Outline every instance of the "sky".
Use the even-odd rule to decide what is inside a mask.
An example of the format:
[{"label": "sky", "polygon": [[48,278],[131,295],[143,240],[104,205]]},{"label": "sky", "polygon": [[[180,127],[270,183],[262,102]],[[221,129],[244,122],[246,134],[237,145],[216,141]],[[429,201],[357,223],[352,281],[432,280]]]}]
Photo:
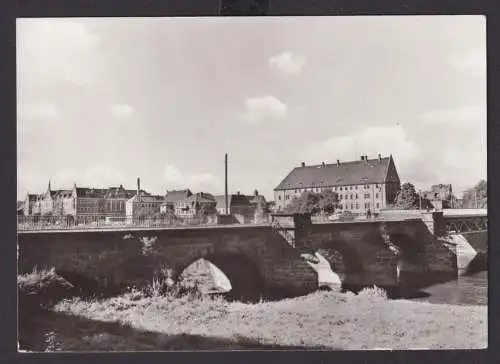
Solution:
[{"label": "sky", "polygon": [[354,17],[160,18],[95,18],[17,19],[17,121],[18,199],[23,199],[26,193],[45,192],[49,178],[53,189],[70,189],[74,185],[100,187],[119,186],[135,189],[137,176],[141,178],[141,188],[162,195],[168,189],[190,188],[194,192],[224,193],[224,154],[229,153],[229,193],[251,193],[256,189],[272,201],[273,190],[290,171],[301,163],[316,164],[359,159],[360,154],[370,157],[393,155],[402,182],[411,182],[419,189],[427,189],[431,184],[451,183],[456,194],[486,178],[486,22],[483,16],[358,16]]}]

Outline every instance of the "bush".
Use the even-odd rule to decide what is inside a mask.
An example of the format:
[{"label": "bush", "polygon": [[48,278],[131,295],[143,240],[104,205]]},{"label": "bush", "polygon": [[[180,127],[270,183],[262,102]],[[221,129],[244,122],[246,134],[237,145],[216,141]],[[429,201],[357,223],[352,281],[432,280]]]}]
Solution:
[{"label": "bush", "polygon": [[19,301],[21,305],[28,305],[32,304],[36,306],[50,305],[58,301],[71,296],[74,292],[74,286],[65,279],[55,273],[55,268],[38,270],[36,266],[31,273],[20,275],[18,277],[18,285]]},{"label": "bush", "polygon": [[361,297],[374,298],[388,299],[387,293],[384,289],[383,289],[376,286],[373,287],[365,288],[361,290],[357,295]]}]

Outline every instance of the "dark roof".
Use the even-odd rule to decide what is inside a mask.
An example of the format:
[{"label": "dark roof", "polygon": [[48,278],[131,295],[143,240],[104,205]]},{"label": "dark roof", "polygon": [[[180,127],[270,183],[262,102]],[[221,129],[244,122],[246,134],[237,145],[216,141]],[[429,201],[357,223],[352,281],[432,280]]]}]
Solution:
[{"label": "dark roof", "polygon": [[51,191],[51,196],[54,197],[62,197],[64,198],[71,197],[73,192],[72,190],[57,190],[55,191]]},{"label": "dark roof", "polygon": [[[140,198],[140,202],[155,203],[160,203],[164,201],[164,197],[163,196],[147,194],[142,194],[141,192]],[[135,201],[137,200],[137,196],[135,193],[134,196],[128,201]]]},{"label": "dark roof", "polygon": [[203,203],[216,202],[214,196],[208,193],[207,193],[199,192],[201,193],[197,193],[188,197],[187,200],[189,202],[195,201],[199,203]]},{"label": "dark roof", "polygon": [[39,199],[40,197],[40,195],[38,194],[28,194],[27,197],[28,195],[28,200],[31,201],[35,201]]},{"label": "dark roof", "polygon": [[246,196],[250,203],[253,204],[258,204],[259,202],[262,203],[266,204],[267,203],[265,197],[262,195],[248,195],[250,196]]},{"label": "dark roof", "polygon": [[186,190],[175,190],[167,191],[165,198],[165,202],[168,203],[175,203],[179,201],[187,198],[192,195],[192,192],[188,189],[184,189]]},{"label": "dark roof", "polygon": [[[117,198],[124,199],[129,199],[133,197],[137,192],[137,190],[128,190],[123,188],[123,186],[118,186],[120,187],[110,187],[107,191],[105,195],[105,198],[110,198],[119,199]],[[141,189],[141,193],[145,194],[146,192],[142,190]]]},{"label": "dark roof", "polygon": [[339,165],[335,164],[318,165],[299,167],[294,168],[289,174],[274,190],[290,189],[310,187],[333,186],[362,184],[377,183],[385,183],[388,169],[392,157],[384,157],[379,160],[378,158],[365,160],[342,162]]},{"label": "dark roof", "polygon": [[103,189],[87,188],[78,187],[77,186],[76,191],[78,197],[95,198],[102,198],[106,195],[107,189]]},{"label": "dark roof", "polygon": [[[250,205],[250,201],[248,200],[247,196],[240,194],[241,195],[235,194],[230,194],[232,195],[228,195],[228,207],[230,208],[236,206],[248,206]],[[224,209],[225,207],[225,195],[219,195],[214,197],[217,204],[216,207],[218,209]]]}]

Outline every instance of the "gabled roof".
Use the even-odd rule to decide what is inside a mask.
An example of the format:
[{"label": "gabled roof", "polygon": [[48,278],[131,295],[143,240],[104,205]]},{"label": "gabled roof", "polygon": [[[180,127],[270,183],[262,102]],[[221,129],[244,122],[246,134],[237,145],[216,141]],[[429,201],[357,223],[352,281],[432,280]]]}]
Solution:
[{"label": "gabled roof", "polygon": [[310,187],[333,186],[362,184],[379,183],[384,183],[386,180],[388,168],[392,159],[392,155],[390,157],[344,162],[339,163],[298,167],[294,168],[289,174],[274,190],[292,189]]},{"label": "gabled roof", "polygon": [[246,196],[250,203],[251,204],[256,204],[261,203],[265,204],[267,203],[265,197],[262,195],[248,195],[250,196]]},{"label": "gabled roof", "polygon": [[212,202],[214,203],[216,202],[214,197],[212,194],[200,192],[192,195],[187,198],[188,203],[189,202],[193,202],[194,201],[198,203],[208,203]]},{"label": "gabled roof", "polygon": [[[248,206],[250,205],[250,201],[249,201],[247,196],[240,194],[230,194],[232,195],[228,195],[228,208],[229,208],[237,206]],[[225,209],[225,195],[217,195],[216,197],[215,195],[216,207],[218,209]]]},{"label": "gabled roof", "polygon": [[[107,191],[104,197],[106,198],[117,199],[129,199],[134,196],[137,192],[136,190],[130,190],[124,189],[122,185],[118,186],[120,187],[110,187]],[[140,192],[144,194],[146,194],[146,192],[142,190]]]},{"label": "gabled roof", "polygon": [[27,194],[28,200],[31,201],[35,201],[39,199],[40,197],[40,195],[38,194]]},{"label": "gabled roof", "polygon": [[51,191],[51,195],[56,198],[59,197],[64,198],[68,198],[72,196],[73,191],[71,190],[57,190],[55,191]]},{"label": "gabled roof", "polygon": [[[163,196],[147,194],[142,194],[141,192],[140,198],[140,202],[153,203],[161,203],[164,201],[164,197]],[[136,193],[134,196],[130,198],[127,202],[134,202],[138,200],[138,197]]]},{"label": "gabled roof", "polygon": [[191,196],[192,192],[188,189],[184,189],[186,190],[175,190],[167,191],[165,198],[165,202],[173,204],[179,201],[187,198]]},{"label": "gabled roof", "polygon": [[84,188],[80,187],[76,187],[76,192],[78,197],[93,198],[102,198],[106,195],[107,189]]}]

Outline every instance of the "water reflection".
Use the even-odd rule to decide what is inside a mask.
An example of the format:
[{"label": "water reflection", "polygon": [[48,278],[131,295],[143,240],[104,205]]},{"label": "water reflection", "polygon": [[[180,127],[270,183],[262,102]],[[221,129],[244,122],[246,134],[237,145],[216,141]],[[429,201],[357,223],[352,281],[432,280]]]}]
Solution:
[{"label": "water reflection", "polygon": [[413,300],[420,301],[424,301],[433,303],[463,305],[487,305],[488,297],[488,285],[487,270],[473,274],[460,276],[458,279],[444,283],[428,287],[421,290],[422,292],[427,294],[426,297],[416,298]]}]

